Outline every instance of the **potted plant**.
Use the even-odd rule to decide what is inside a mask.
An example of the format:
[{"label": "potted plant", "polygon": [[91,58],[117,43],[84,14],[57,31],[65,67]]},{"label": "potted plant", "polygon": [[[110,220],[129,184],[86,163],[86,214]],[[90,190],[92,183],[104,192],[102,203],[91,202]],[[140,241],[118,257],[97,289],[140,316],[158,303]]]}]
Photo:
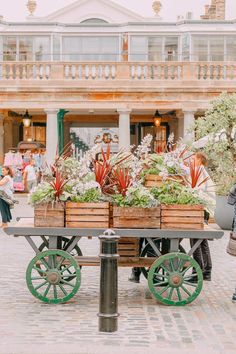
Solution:
[{"label": "potted plant", "polygon": [[149,190],[139,183],[131,186],[128,178],[127,177],[123,189],[120,188],[118,193],[113,196],[113,226],[119,228],[160,228],[160,207],[158,202],[151,194]]},{"label": "potted plant", "polygon": [[165,181],[160,187],[151,189],[151,193],[161,204],[161,229],[204,229],[204,208],[206,203],[203,199],[199,197],[198,191],[187,186],[181,184],[177,182],[169,182]]},{"label": "potted plant", "polygon": [[211,103],[211,107],[206,111],[205,116],[196,120],[194,127],[198,141],[192,146],[200,146],[209,159],[209,173],[216,186],[216,202],[215,219],[218,225],[223,229],[231,229],[233,218],[233,207],[227,204],[227,196],[231,187],[236,181],[236,170],[235,166],[236,152],[236,94],[231,94],[223,93]]},{"label": "potted plant", "polygon": [[95,181],[96,180],[91,180],[91,176],[89,176],[89,179],[79,180],[72,180],[67,183],[65,190],[62,197],[66,202],[66,227],[77,228],[109,228],[110,224],[110,210],[108,201],[104,201],[104,197],[102,193],[100,184]]},{"label": "potted plant", "polygon": [[146,167],[143,172],[145,179],[145,186],[149,188],[161,186],[164,181],[178,181],[184,184],[185,182],[185,177],[188,173],[188,169],[185,163],[185,155],[187,151],[186,147],[180,141],[177,145],[176,149],[165,153],[159,154],[152,154],[148,156],[147,160]]},{"label": "potted plant", "polygon": [[34,206],[34,225],[37,227],[64,227],[64,204],[62,200],[62,195],[64,191],[65,186],[67,182],[59,171],[56,169],[54,178],[53,176],[50,182],[43,182],[36,187],[30,194],[29,199],[30,204]]}]

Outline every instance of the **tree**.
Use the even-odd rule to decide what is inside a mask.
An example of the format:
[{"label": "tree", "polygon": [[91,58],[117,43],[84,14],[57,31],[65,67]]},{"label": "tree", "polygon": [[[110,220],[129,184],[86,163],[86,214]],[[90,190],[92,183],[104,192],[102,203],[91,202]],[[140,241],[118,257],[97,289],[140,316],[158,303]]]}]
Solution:
[{"label": "tree", "polygon": [[236,94],[231,94],[223,93],[212,102],[211,103],[211,107],[206,112],[204,117],[200,117],[195,123],[194,129],[196,134],[196,139],[200,139],[207,136],[206,144],[203,148],[203,150],[208,157],[209,161],[209,172],[216,185],[217,194],[222,195],[228,194],[229,190],[233,183],[236,183],[236,165],[235,167],[236,159]]}]

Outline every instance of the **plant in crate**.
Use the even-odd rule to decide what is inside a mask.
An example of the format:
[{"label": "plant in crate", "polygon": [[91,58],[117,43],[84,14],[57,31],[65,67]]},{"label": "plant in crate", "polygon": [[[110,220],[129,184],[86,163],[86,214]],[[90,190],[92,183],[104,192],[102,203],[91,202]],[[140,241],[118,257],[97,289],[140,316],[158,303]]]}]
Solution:
[{"label": "plant in crate", "polygon": [[188,172],[188,168],[186,165],[186,155],[188,155],[188,152],[184,144],[178,144],[176,149],[166,153],[162,154],[151,154],[148,158],[147,162],[146,169],[144,169],[143,174],[145,178],[145,186],[150,188],[153,187],[157,187],[161,185],[165,180],[172,181],[177,180],[184,184],[185,182],[185,177]]},{"label": "plant in crate", "polygon": [[110,221],[110,209],[109,202],[105,200],[105,197],[102,193],[101,187],[99,183],[95,181],[95,176],[90,175],[89,178],[87,177],[83,180],[72,180],[67,183],[65,190],[62,197],[66,202],[66,227],[103,228],[108,228]]},{"label": "plant in crate", "polygon": [[204,208],[207,208],[209,205],[209,201],[206,197],[201,194],[197,188],[191,188],[190,186],[186,186],[176,181],[169,182],[165,181],[160,187],[156,187],[151,189],[151,193],[161,204],[161,228],[168,229],[203,229],[204,225]]},{"label": "plant in crate", "polygon": [[58,169],[55,169],[55,176],[51,178],[50,182],[43,182],[36,187],[30,194],[29,199],[30,204],[34,206],[34,221],[36,227],[45,226],[64,227],[64,204],[62,200],[62,197],[67,181],[62,175]]},{"label": "plant in crate", "polygon": [[127,171],[128,170],[117,169],[113,177],[116,182],[116,194],[113,195],[113,223],[114,227],[129,228],[160,228],[160,209],[158,201],[151,195],[150,191],[146,188],[140,183],[135,182],[131,177],[131,172]]}]

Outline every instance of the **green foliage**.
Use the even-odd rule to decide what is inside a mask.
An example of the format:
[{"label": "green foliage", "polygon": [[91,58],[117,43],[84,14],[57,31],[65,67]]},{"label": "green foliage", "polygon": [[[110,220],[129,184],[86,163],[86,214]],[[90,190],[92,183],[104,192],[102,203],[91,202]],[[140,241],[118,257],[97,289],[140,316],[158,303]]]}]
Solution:
[{"label": "green foliage", "polygon": [[99,190],[96,188],[92,188],[88,190],[82,195],[71,195],[70,199],[71,199],[72,202],[88,202],[86,203],[95,202],[99,202],[101,198],[101,195],[100,190]]},{"label": "green foliage", "polygon": [[151,193],[160,203],[165,204],[179,204],[190,205],[205,204],[204,202],[197,194],[194,190],[188,187],[184,186],[177,182],[168,182],[170,181],[163,183],[162,187],[157,188],[157,187],[151,189]]},{"label": "green foliage", "polygon": [[39,184],[31,194],[30,193],[29,199],[29,203],[32,205],[42,204],[45,203],[54,202],[55,200],[55,191],[51,185],[49,183],[45,182],[40,184]]},{"label": "green foliage", "polygon": [[113,196],[113,200],[116,205],[120,207],[137,207],[148,208],[157,206],[159,204],[157,200],[155,200],[155,199],[149,191],[148,189],[140,185],[141,186],[130,187],[127,192],[125,196],[123,196],[119,194]]},{"label": "green foliage", "polygon": [[208,157],[209,163],[209,173],[216,185],[216,192],[220,195],[227,195],[232,184],[236,182],[236,171],[235,167],[236,149],[236,94],[230,95],[225,92],[213,101],[211,106],[205,114],[205,116],[198,119],[195,123],[194,129],[196,133],[196,138],[199,139],[209,135],[208,141],[204,147],[203,150]]}]

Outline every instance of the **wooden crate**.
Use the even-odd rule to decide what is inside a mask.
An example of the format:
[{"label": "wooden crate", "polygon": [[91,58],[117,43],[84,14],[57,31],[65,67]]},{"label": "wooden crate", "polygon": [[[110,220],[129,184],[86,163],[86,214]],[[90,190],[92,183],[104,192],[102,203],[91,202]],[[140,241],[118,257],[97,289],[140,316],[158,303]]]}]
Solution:
[{"label": "wooden crate", "polygon": [[43,204],[37,205],[34,208],[34,226],[37,227],[64,227],[65,225],[65,210],[64,203],[56,203],[52,204],[51,203],[47,204]]},{"label": "wooden crate", "polygon": [[82,203],[66,202],[66,227],[75,228],[110,228],[110,207],[108,202],[88,203]]},{"label": "wooden crate", "polygon": [[179,229],[185,230],[183,229],[190,230],[202,230],[204,227],[204,205],[161,205],[161,229],[174,229],[181,230]]},{"label": "wooden crate", "polygon": [[160,187],[163,183],[163,178],[160,176],[152,174],[149,174],[145,176],[145,187],[150,188],[156,187]]},{"label": "wooden crate", "polygon": [[113,209],[113,227],[118,228],[160,228],[160,206],[153,208],[126,207],[126,208],[114,206]]},{"label": "wooden crate", "polygon": [[122,258],[125,257],[139,257],[139,239],[137,238],[133,238],[121,237],[118,242],[118,253]]},{"label": "wooden crate", "polygon": [[177,181],[181,183],[182,184],[184,184],[184,181],[182,177],[177,175],[169,176],[165,179],[164,179],[160,176],[152,174],[149,174],[145,176],[145,187],[150,188],[157,187],[157,188],[162,186],[162,184],[166,181]]}]

